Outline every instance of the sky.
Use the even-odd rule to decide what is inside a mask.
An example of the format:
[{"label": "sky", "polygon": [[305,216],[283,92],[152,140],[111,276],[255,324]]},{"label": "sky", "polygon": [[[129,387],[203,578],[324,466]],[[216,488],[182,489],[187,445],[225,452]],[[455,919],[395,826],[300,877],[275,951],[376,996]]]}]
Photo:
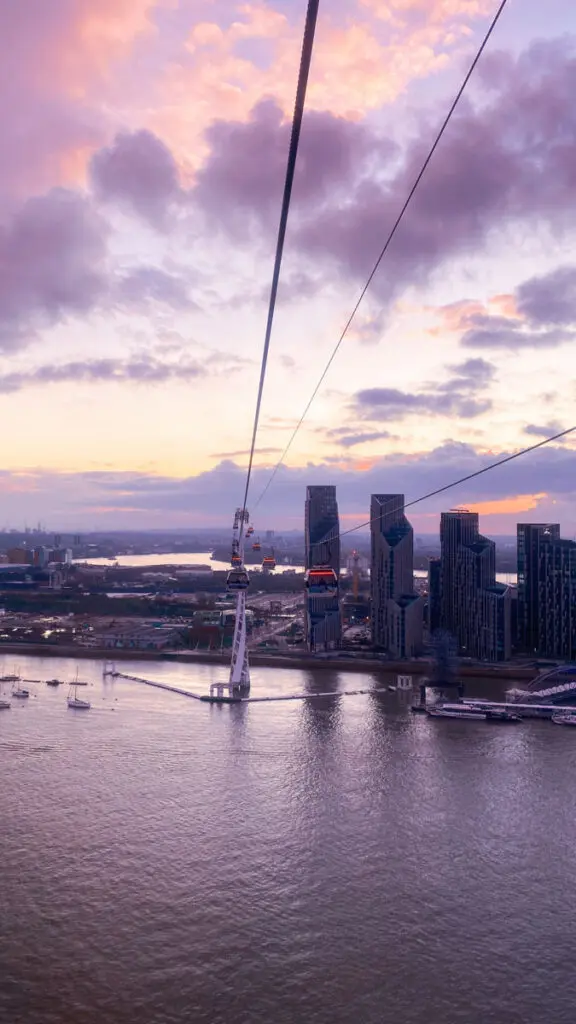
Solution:
[{"label": "sky", "polygon": [[[0,528],[42,523],[59,530],[224,526],[242,500],[306,4],[304,0],[18,0],[0,0],[0,430]],[[576,422],[576,260],[576,5],[571,0],[510,0],[392,245],[285,461],[253,516],[258,529],[301,529],[306,484],[336,483],[344,528],[366,520],[372,492],[404,493],[409,501]],[[322,0],[249,502],[254,507],[296,425],[498,5],[496,0]],[[435,532],[440,511],[460,504],[479,511],[483,533],[513,533],[517,521],[558,521],[567,537],[576,536],[576,434],[409,510],[417,531]]]}]

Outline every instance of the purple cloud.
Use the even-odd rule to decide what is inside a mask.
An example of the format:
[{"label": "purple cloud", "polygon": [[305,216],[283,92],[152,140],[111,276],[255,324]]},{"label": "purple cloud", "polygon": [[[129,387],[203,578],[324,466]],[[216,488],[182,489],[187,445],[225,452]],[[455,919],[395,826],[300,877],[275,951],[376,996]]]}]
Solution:
[{"label": "purple cloud", "polygon": [[[210,127],[206,134],[211,150],[209,158],[199,173],[191,197],[209,219],[218,222],[222,230],[240,235],[251,225],[271,234],[277,229],[278,203],[281,197],[291,129],[274,101],[266,100],[255,107],[247,123],[219,121]],[[375,162],[388,163],[397,149],[392,142],[376,135],[367,126],[336,117],[329,112],[307,112],[303,128],[293,198],[293,210],[296,218],[316,212],[318,203],[329,199],[333,202],[345,201],[352,182],[369,175]]]},{"label": "purple cloud", "polygon": [[509,327],[492,326],[490,317],[477,318],[483,321],[484,326],[467,330],[461,340],[461,346],[468,348],[481,348],[518,350],[524,348],[555,348],[572,339],[567,329],[557,330],[533,331],[528,329],[524,329],[520,321],[516,327],[513,321],[509,321]]},{"label": "purple cloud", "polygon": [[90,162],[89,172],[91,185],[97,197],[127,207],[157,228],[164,227],[168,210],[181,196],[176,163],[168,147],[154,134],[146,130],[118,133],[112,145],[95,152]]},{"label": "purple cloud", "polygon": [[477,399],[456,392],[448,393],[429,393],[413,394],[387,388],[372,388],[359,391],[355,397],[355,407],[362,418],[375,421],[397,421],[411,414],[420,414],[454,416],[465,418],[473,418],[489,410],[493,403],[488,399]]},{"label": "purple cloud", "polygon": [[[217,453],[211,453],[210,458],[226,459],[227,460],[250,455],[250,449],[244,449],[231,452]],[[280,454],[283,450],[278,447],[261,447],[255,449],[255,454],[261,455],[266,454]]]},{"label": "purple cloud", "polygon": [[149,266],[140,266],[128,272],[118,281],[117,290],[117,295],[120,302],[141,307],[144,302],[149,301],[159,304],[164,304],[175,310],[189,309],[195,306],[189,294],[189,287],[186,281],[180,276],[168,273],[160,268]]},{"label": "purple cloud", "polygon": [[[573,41],[567,39],[536,44],[519,56],[494,54],[490,65],[494,73],[478,105],[467,101],[454,117],[394,241],[385,272],[373,283],[380,299],[389,299],[407,284],[423,282],[446,261],[468,251],[478,252],[494,229],[531,219],[564,231],[574,220],[576,109],[571,99],[576,91],[576,64]],[[327,114],[307,115],[302,161],[297,173],[290,248],[307,261],[348,277],[365,278],[417,174],[436,129],[429,121],[401,158],[372,129]],[[219,123],[209,130],[212,151],[198,179],[194,196],[205,212],[225,230],[237,232],[255,224],[265,233],[275,230],[280,177],[287,144],[286,129],[272,104],[258,107],[249,123]],[[305,144],[313,155],[307,162]]]},{"label": "purple cloud", "polygon": [[191,308],[194,304],[190,297],[188,284],[182,276],[153,266],[138,266],[115,276],[108,263],[109,226],[87,196],[72,190],[57,188],[44,195],[30,198],[0,226],[0,351],[9,351],[30,343],[38,332],[73,317],[86,316],[98,309],[115,308],[142,309],[150,303],[161,304],[177,310]]},{"label": "purple cloud", "polygon": [[524,433],[530,436],[544,438],[553,436],[561,432],[565,428],[557,421],[551,421],[549,424],[540,425],[530,424],[524,427]]},{"label": "purple cloud", "polygon": [[190,381],[206,375],[206,368],[200,363],[191,361],[175,363],[165,362],[143,355],[126,359],[101,359],[71,362],[65,364],[42,366],[29,371],[0,374],[0,393],[12,393],[28,387],[67,383],[112,383],[127,382],[149,385],[164,383],[168,381]]},{"label": "purple cloud", "polygon": [[576,266],[563,266],[550,273],[532,278],[522,284],[518,289],[516,295],[516,303],[520,314],[528,319],[531,324],[547,326],[551,325],[564,326],[576,324]]},{"label": "purple cloud", "polygon": [[330,439],[335,439],[340,446],[344,448],[351,448],[363,444],[372,442],[378,440],[388,439],[394,436],[388,431],[377,431],[352,433],[346,428],[338,428],[333,430],[328,431],[326,435]]},{"label": "purple cloud", "polygon": [[399,389],[375,387],[356,392],[353,408],[363,419],[378,421],[391,421],[403,419],[408,415],[417,414],[456,416],[468,419],[476,417],[492,407],[490,398],[478,397],[489,385],[495,376],[495,369],[492,364],[477,357],[449,367],[454,376],[439,384],[428,384],[426,389],[420,392],[404,392]]},{"label": "purple cloud", "polygon": [[[122,506],[130,506],[140,513],[130,513],[130,527],[153,525],[228,524],[227,510],[235,504],[244,479],[244,468],[225,460],[213,469],[186,479],[122,472],[100,472],[73,474],[50,472],[27,472],[24,482],[15,474],[0,472],[0,482],[10,482],[10,487],[2,487],[5,517],[20,521],[42,506],[44,518],[60,526],[64,519],[71,529],[79,529],[84,521],[92,526],[102,506],[111,510],[102,521],[108,525],[123,525]],[[379,459],[369,471],[361,472],[354,468],[344,469],[325,461],[298,468],[283,467],[258,512],[258,521],[278,528],[302,529],[305,488],[310,483],[336,483],[341,512],[368,517],[370,494],[382,491],[405,494],[408,501],[494,462],[494,455],[478,454],[473,447],[453,441],[422,455],[396,453]],[[433,514],[455,505],[525,495],[547,493],[542,508],[518,514],[518,519],[529,521],[545,515],[565,523],[572,533],[575,528],[576,489],[575,450],[559,444],[534,452],[413,508],[408,515]],[[270,469],[255,467],[253,485],[255,494],[260,492],[269,477]]]},{"label": "purple cloud", "polygon": [[524,282],[515,290],[514,301],[519,315],[515,317],[494,316],[483,314],[465,315],[463,325],[468,327],[461,339],[461,345],[470,348],[505,348],[513,350],[524,348],[553,348],[573,340],[576,327],[576,266],[562,266],[547,274],[534,277]]},{"label": "purple cloud", "polygon": [[106,287],[105,267],[107,227],[85,197],[66,189],[54,189],[46,195],[29,199],[0,230],[0,348],[7,350],[21,344],[28,332],[47,327],[68,316],[87,314],[100,299]]}]

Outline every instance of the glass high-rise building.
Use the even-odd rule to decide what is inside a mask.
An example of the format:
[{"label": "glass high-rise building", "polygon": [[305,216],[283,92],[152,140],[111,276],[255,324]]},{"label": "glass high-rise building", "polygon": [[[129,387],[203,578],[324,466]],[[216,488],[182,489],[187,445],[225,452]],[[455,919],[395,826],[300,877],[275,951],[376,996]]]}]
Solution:
[{"label": "glass high-rise building", "polygon": [[478,514],[464,509],[455,509],[441,514],[440,538],[441,542],[440,575],[440,627],[454,636],[460,651],[470,657],[492,661],[507,660],[511,654],[511,596],[509,588],[496,583],[495,564],[495,543],[480,534]]},{"label": "glass high-rise building", "polygon": [[412,657],[421,653],[423,630],[423,600],[414,593],[413,572],[413,530],[404,513],[404,494],[372,494],[371,499],[370,517],[371,523],[371,593],[372,641],[374,645],[385,650],[394,656],[402,658]]},{"label": "glass high-rise building", "polygon": [[517,524],[518,610],[518,638],[520,647],[528,652],[546,657],[572,660],[576,658],[576,542],[560,538],[560,524],[528,524]]},{"label": "glass high-rise building", "polygon": [[[307,569],[319,566],[330,566],[339,577],[340,571],[340,533],[338,509],[335,485],[312,485],[307,487],[305,507],[305,560]],[[339,647],[341,640],[341,615],[338,595],[308,595],[306,599],[306,632],[308,645],[312,650]]]}]

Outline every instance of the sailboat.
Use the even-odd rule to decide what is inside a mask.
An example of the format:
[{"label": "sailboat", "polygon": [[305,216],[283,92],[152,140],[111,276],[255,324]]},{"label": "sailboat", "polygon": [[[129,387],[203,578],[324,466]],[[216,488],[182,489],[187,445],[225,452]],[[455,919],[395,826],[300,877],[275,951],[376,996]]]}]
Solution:
[{"label": "sailboat", "polygon": [[30,691],[22,686],[19,686],[12,690],[12,697],[20,699],[25,699],[30,697]]},{"label": "sailboat", "polygon": [[78,685],[87,685],[84,683],[80,683],[78,679],[78,668],[76,671],[76,676],[74,681],[70,686],[67,701],[68,707],[75,709],[89,710],[91,706],[90,702],[77,697],[77,689]]},{"label": "sailboat", "polygon": [[2,682],[0,679],[0,710],[5,710],[11,708],[11,702],[3,696],[3,691]]},{"label": "sailboat", "polygon": [[19,683],[21,678],[20,674],[15,671],[11,674],[6,674],[0,677],[0,683]]},{"label": "sailboat", "polygon": [[71,684],[67,700],[68,708],[81,709],[87,710],[91,708],[91,702],[78,698],[77,693],[77,684]]}]

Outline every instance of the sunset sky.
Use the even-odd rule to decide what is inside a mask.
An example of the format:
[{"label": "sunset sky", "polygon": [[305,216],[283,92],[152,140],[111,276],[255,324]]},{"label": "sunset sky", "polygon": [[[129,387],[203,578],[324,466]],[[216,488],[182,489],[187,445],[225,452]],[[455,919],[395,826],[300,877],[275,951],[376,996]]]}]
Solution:
[{"label": "sunset sky", "polygon": [[[0,116],[3,143],[0,167],[0,421],[2,447],[0,527],[44,522],[53,529],[87,529],[225,525],[242,498],[306,2],[297,0],[245,3],[216,0],[0,0]],[[576,422],[576,259],[576,4],[570,0],[510,0],[498,28],[290,455],[258,511],[259,528],[302,528],[305,484],[335,482],[346,525],[366,519],[371,491],[404,491],[408,500]],[[496,9],[498,0],[322,0],[259,437],[252,498],[259,495],[339,336],[393,221]],[[484,533],[514,532],[516,521],[559,520],[567,537],[576,535],[576,435],[417,508],[411,518],[418,531],[434,532],[440,510],[460,503],[479,510]]]}]

